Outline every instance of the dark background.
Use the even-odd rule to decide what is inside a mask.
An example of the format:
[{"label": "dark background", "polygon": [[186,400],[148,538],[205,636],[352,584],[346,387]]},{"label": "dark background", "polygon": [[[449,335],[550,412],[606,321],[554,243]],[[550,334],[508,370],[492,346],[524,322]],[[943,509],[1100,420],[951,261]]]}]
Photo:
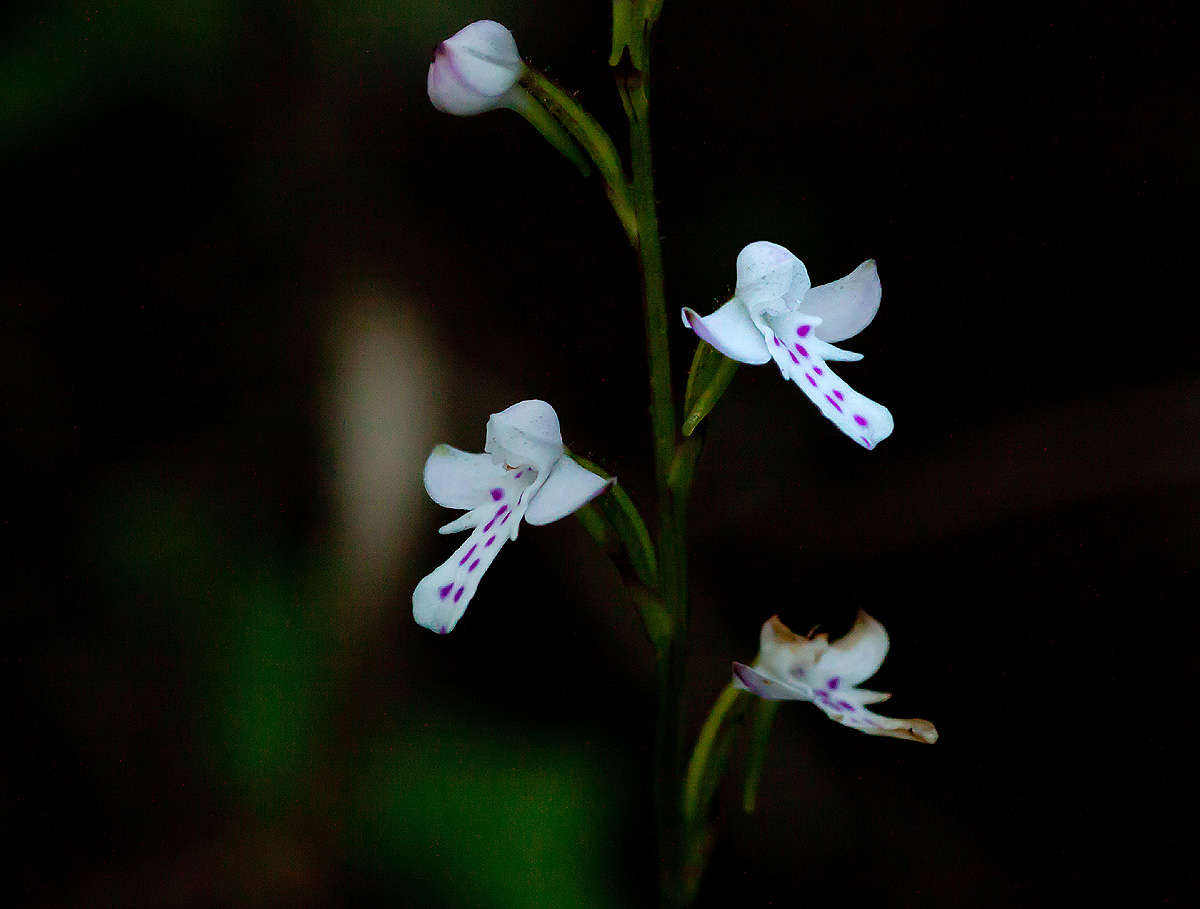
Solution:
[{"label": "dark background", "polygon": [[[0,802],[17,905],[646,905],[653,877],[647,774],[654,711],[650,654],[613,571],[574,520],[526,530],[493,569],[459,629],[442,639],[411,623],[410,590],[455,544],[433,533],[449,517],[422,493],[420,465],[435,440],[479,451],[488,413],[536,396],[557,406],[568,445],[612,468],[639,502],[651,501],[645,377],[635,263],[595,181],[584,181],[511,112],[455,120],[430,109],[423,84],[432,46],[474,18],[505,21],[527,59],[573,90],[624,147],[624,120],[607,71],[608,3],[129,3],[10,3],[0,15],[0,183],[9,235],[0,250],[4,456],[4,688],[12,693]],[[736,252],[757,238],[788,245],[820,284],[875,256],[886,293],[879,318],[847,346],[867,355],[840,374],[895,413],[896,434],[870,454],[840,436],[773,368],[742,370],[715,415],[696,485],[691,538],[694,629],[688,688],[692,731],[772,609],[801,632],[818,623],[838,634],[863,606],[888,625],[894,650],[872,686],[897,693],[884,712],[933,719],[942,739],[931,748],[853,734],[800,703],[780,710],[756,815],[741,815],[735,774],[718,801],[724,822],[701,904],[919,906],[1192,905],[1197,898],[1189,689],[1195,683],[1200,404],[1192,262],[1200,162],[1193,38],[1170,4],[667,3],[655,39],[654,126],[669,304],[709,310],[732,290]],[[675,326],[675,377],[682,384],[694,337]]]}]

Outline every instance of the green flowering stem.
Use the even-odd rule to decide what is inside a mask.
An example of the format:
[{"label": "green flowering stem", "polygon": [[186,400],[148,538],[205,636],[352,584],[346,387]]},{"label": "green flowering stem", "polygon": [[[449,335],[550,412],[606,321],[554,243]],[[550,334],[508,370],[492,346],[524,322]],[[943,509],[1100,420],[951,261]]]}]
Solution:
[{"label": "green flowering stem", "polygon": [[622,56],[616,68],[616,81],[629,124],[633,178],[633,201],[638,219],[637,248],[641,270],[643,304],[650,379],[650,409],[659,523],[658,536],[660,592],[671,620],[671,634],[657,661],[658,701],[655,752],[655,808],[660,871],[660,888],[664,905],[686,905],[688,899],[682,887],[682,821],[679,800],[682,757],[682,695],[687,625],[685,526],[685,500],[674,495],[669,479],[678,439],[670,374],[669,332],[665,298],[663,268],[653,180],[653,165],[649,122],[648,49],[643,49],[644,66],[638,67],[628,54]]},{"label": "green flowering stem", "polygon": [[565,129],[596,166],[604,182],[607,196],[631,243],[637,245],[638,221],[628,182],[615,146],[608,134],[575,100],[572,96],[538,70],[526,66],[519,83],[532,95],[553,120]]}]

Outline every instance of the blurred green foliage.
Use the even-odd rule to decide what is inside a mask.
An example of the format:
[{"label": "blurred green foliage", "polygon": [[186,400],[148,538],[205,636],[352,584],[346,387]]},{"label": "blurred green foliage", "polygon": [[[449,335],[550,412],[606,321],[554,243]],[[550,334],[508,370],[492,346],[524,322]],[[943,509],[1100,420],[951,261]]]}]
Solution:
[{"label": "blurred green foliage", "polygon": [[510,725],[487,726],[460,708],[438,705],[436,691],[421,686],[416,702],[384,700],[384,714],[403,717],[398,725],[379,718],[347,723],[373,696],[353,662],[336,662],[343,643],[335,621],[339,606],[333,564],[300,564],[282,555],[271,529],[238,500],[180,479],[126,475],[95,503],[96,563],[107,572],[119,623],[131,637],[160,649],[181,711],[190,716],[192,768],[217,799],[269,826],[299,824],[333,831],[348,871],[372,897],[387,893],[431,905],[600,907],[627,905],[628,890],[613,873],[628,861],[622,829],[628,794],[623,782],[577,734],[515,734]]},{"label": "blurred green foliage", "polygon": [[196,705],[197,763],[217,778],[209,781],[227,787],[261,813],[287,806],[305,782],[328,714],[327,664],[335,648],[329,620],[332,603],[305,588],[304,575],[278,553],[269,534],[252,533],[241,507],[177,482],[146,479],[125,483],[115,499],[100,506],[104,517],[97,525],[107,564],[128,611],[121,618],[140,634],[155,638],[182,672],[183,699]]},{"label": "blurred green foliage", "polygon": [[622,888],[614,884],[613,870],[620,865],[621,828],[617,807],[624,801],[621,784],[581,742],[552,741],[537,733],[525,738],[498,737],[496,727],[473,727],[451,716],[419,722],[409,713],[402,731],[364,751],[370,756],[356,797],[360,819],[350,832],[350,852],[371,875],[391,882],[397,897],[415,885],[449,905],[489,906],[504,909],[536,905],[590,907],[627,905]]},{"label": "blurred green foliage", "polygon": [[26,140],[54,123],[67,124],[95,107],[106,108],[112,99],[142,92],[175,92],[188,85],[201,86],[221,73],[237,45],[242,13],[239,4],[230,0],[185,0],[173,3],[158,3],[151,0],[127,0],[118,3],[98,4],[75,2],[52,5],[20,26],[0,47],[0,142]]},{"label": "blurred green foliage", "polygon": [[[295,53],[324,68],[326,74],[401,69],[422,78],[435,37],[451,33],[480,15],[478,5],[466,2],[420,2],[416,0],[339,0],[327,3],[258,5],[229,0],[182,0],[168,4],[146,0],[123,0],[104,4],[73,2],[50,4],[23,16],[13,11],[6,38],[0,41],[0,145],[20,144],[56,127],[69,129],[142,95],[168,100],[210,90],[218,101],[222,80],[242,57],[261,56],[263,35],[273,36],[276,47],[268,50],[284,59]],[[491,4],[488,13],[512,24],[527,18],[519,3]]]}]

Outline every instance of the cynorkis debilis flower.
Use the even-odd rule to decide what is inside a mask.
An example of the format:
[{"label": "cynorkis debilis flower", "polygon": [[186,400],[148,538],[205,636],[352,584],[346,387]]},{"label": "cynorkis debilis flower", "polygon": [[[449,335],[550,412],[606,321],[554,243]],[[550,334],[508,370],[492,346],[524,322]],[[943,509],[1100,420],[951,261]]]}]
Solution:
[{"label": "cynorkis debilis flower", "polygon": [[768,700],[803,700],[813,702],[833,720],[869,734],[889,736],[926,743],[935,743],[938,734],[933,724],[921,719],[898,719],[879,715],[865,709],[865,705],[886,700],[891,695],[854,687],[874,675],[881,665],[889,647],[887,632],[879,622],[860,610],[853,627],[847,635],[832,643],[825,634],[806,636],[796,635],[775,616],[762,626],[759,652],[752,667],[734,662],[734,685]]},{"label": "cynorkis debilis flower", "polygon": [[425,463],[424,480],[428,493],[438,504],[468,512],[438,530],[444,535],[469,529],[473,531],[448,560],[419,583],[413,594],[413,616],[420,625],[443,634],[452,630],[465,611],[483,575],[507,540],[515,540],[522,520],[534,525],[548,524],[580,508],[615,482],[590,472],[565,455],[557,415],[549,403],[528,399],[489,417],[484,454],[464,452],[447,445],[437,445]]},{"label": "cynorkis debilis flower", "polygon": [[874,260],[866,261],[843,279],[812,288],[804,264],[784,247],[763,240],[747,245],[737,258],[737,284],[733,298],[705,318],[688,307],[682,310],[684,324],[693,329],[700,338],[730,358],[748,364],[764,364],[773,359],[785,377],[795,382],[830,421],[868,450],[892,433],[894,422],[888,409],[853,390],[829,369],[826,360],[854,361],[863,355],[839,349],[830,343],[852,337],[868,325],[880,307],[881,287]]}]

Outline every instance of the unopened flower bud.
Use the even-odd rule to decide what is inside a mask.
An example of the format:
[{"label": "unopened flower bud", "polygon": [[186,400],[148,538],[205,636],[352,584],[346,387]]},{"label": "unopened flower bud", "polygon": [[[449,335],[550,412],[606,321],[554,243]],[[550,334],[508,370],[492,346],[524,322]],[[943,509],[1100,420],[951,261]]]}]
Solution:
[{"label": "unopened flower bud", "polygon": [[458,116],[469,116],[497,108],[514,106],[513,87],[525,68],[511,32],[501,24],[490,20],[481,20],[472,23],[438,45],[428,73],[427,88],[431,102],[439,111]]}]

